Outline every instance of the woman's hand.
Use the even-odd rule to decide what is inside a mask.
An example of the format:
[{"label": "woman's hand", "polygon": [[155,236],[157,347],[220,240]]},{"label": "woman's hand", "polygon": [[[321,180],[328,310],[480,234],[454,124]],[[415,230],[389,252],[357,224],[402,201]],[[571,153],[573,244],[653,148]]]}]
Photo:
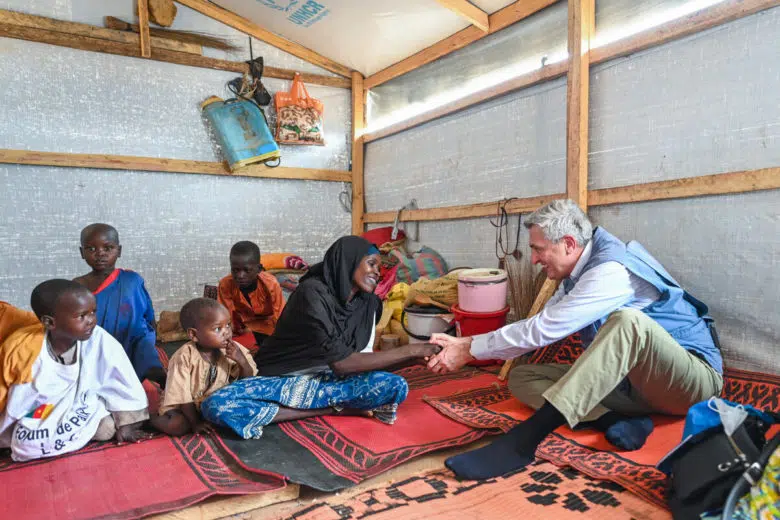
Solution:
[{"label": "woman's hand", "polygon": [[430,342],[443,348],[435,357],[428,362],[428,368],[437,373],[451,372],[459,369],[475,359],[470,352],[472,337],[462,337],[460,338],[440,333],[436,333],[431,336]]},{"label": "woman's hand", "polygon": [[416,343],[407,345],[410,349],[410,353],[413,358],[422,358],[426,361],[428,361],[442,350],[440,346],[429,343]]}]

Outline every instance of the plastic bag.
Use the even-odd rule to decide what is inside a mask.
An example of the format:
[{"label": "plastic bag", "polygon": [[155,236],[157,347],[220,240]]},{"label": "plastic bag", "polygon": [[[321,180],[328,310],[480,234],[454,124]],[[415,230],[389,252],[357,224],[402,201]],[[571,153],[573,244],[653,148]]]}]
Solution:
[{"label": "plastic bag", "polygon": [[274,97],[277,114],[276,142],[283,144],[324,145],[323,118],[324,108],[322,102],[310,96],[298,73],[296,73],[289,92],[277,92]]},{"label": "plastic bag", "polygon": [[771,520],[780,518],[780,448],[777,448],[770,457],[759,482],[750,488],[750,491],[739,500],[732,518],[738,520]]}]

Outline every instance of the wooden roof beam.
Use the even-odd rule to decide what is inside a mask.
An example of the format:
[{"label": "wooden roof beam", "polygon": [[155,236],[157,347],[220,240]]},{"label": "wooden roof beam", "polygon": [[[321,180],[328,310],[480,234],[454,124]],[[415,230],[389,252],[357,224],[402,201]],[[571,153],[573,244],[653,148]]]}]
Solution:
[{"label": "wooden roof beam", "polygon": [[[17,13],[0,9],[0,36],[54,45],[76,49],[132,57],[142,57],[137,35],[109,29]],[[175,42],[168,48],[157,47],[155,37],[151,37],[151,60],[190,66],[243,73],[248,72],[248,65],[244,62],[221,60],[187,52],[180,52],[169,48],[178,49],[181,42]],[[338,88],[351,88],[351,80],[346,78],[316,74],[300,73],[303,82]],[[265,66],[264,77],[291,80],[297,71]],[[181,44],[192,48],[192,44]]]},{"label": "wooden roof beam", "polygon": [[[138,35],[130,32],[107,28],[86,24],[55,19],[0,9],[0,23],[10,25],[34,28],[97,39],[109,40],[114,42],[138,45],[139,39]],[[159,37],[150,36],[151,48],[161,49],[200,55],[202,54],[202,46]]]},{"label": "wooden roof beam", "polygon": [[[723,2],[660,26],[648,29],[628,37],[603,46],[590,49],[589,60],[591,65],[622,57],[727,23],[780,5],[780,0],[743,0],[737,3]],[[364,135],[364,139],[366,143],[398,133],[467,108],[487,100],[545,81],[557,78],[568,72],[568,60],[545,66],[541,69],[507,81],[484,91],[480,91],[436,109]]]},{"label": "wooden roof beam", "polygon": [[559,0],[519,0],[489,16],[489,31],[485,32],[474,26],[470,26],[439,42],[366,78],[364,86],[367,90],[438,59],[466,46],[488,35],[501,30],[557,2]]},{"label": "wooden roof beam", "polygon": [[245,18],[205,0],[175,0],[179,3],[246,34],[265,42],[286,52],[329,71],[351,79],[352,70],[299,44],[293,42],[262,28],[253,22]]},{"label": "wooden roof beam", "polygon": [[471,25],[475,26],[484,32],[489,32],[489,19],[488,14],[483,11],[467,0],[435,0],[440,4],[468,21]]}]

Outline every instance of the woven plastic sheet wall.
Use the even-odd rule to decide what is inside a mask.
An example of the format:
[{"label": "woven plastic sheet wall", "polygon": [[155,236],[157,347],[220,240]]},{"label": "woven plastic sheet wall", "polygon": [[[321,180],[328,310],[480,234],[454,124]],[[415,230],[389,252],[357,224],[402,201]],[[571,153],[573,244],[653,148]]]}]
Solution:
[{"label": "woven plastic sheet wall", "polygon": [[[780,95],[775,87],[780,77],[780,49],[776,38],[780,31],[780,8],[774,8],[693,36],[595,67],[591,76],[590,135],[590,189],[780,165]],[[393,210],[415,197],[423,208],[481,202],[509,196],[531,196],[565,191],[565,83],[561,81],[533,87],[367,145],[366,188],[369,211]],[[685,287],[708,304],[717,319],[728,365],[780,374],[776,361],[780,353],[780,333],[776,291],[780,269],[780,197],[776,191],[591,208],[593,220],[626,240],[636,239],[645,245]],[[495,266],[494,231],[488,219],[420,223],[420,243],[439,248],[451,265]],[[502,104],[523,109],[497,110]]]},{"label": "woven plastic sheet wall", "polygon": [[514,93],[450,116],[427,123],[421,126],[368,144],[366,148],[366,203],[369,211],[396,210],[415,198],[421,207],[476,203],[506,198],[558,193],[565,191],[565,80],[559,80]]},{"label": "woven plastic sheet wall", "polygon": [[372,130],[384,126],[401,110],[407,111],[416,107],[427,108],[457,91],[468,91],[475,88],[484,88],[520,73],[541,67],[544,58],[550,62],[565,58],[567,43],[567,7],[564,1],[543,10],[516,24],[482,39],[462,49],[371,89],[368,96],[368,129]]},{"label": "woven plastic sheet wall", "polygon": [[[350,218],[339,202],[342,183],[244,178],[184,174],[0,165],[0,299],[27,307],[31,290],[37,282],[54,277],[72,278],[89,270],[78,254],[78,231],[89,222],[103,221],[117,226],[124,249],[119,265],[142,273],[157,310],[176,309],[190,298],[202,294],[204,284],[214,284],[229,271],[227,257],[231,244],[240,239],[256,240],[263,251],[290,251],[316,262],[334,239],[350,230]],[[4,86],[3,117],[0,121],[0,148],[61,152],[114,154],[215,161],[220,160],[219,152],[200,113],[199,102],[211,95],[228,96],[224,84],[236,74],[88,52],[1,38],[0,83]],[[313,86],[308,91],[325,102],[326,147],[282,147],[282,166],[349,169],[350,90]],[[2,7],[100,25],[101,21],[79,17],[82,12],[109,14],[103,2],[14,2],[5,2]],[[269,79],[264,82],[271,92],[289,87],[288,81]],[[193,18],[190,28],[216,33],[212,25],[199,26]],[[289,64],[267,59],[269,66],[296,66],[291,56]],[[238,42],[244,38],[232,31]]]}]

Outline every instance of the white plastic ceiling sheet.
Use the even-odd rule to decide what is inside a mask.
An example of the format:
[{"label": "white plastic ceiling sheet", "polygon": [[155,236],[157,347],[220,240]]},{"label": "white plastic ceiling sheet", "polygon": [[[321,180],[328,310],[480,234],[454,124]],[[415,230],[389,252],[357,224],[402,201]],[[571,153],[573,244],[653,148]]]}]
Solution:
[{"label": "white plastic ceiling sheet", "polygon": [[[297,43],[365,75],[371,75],[469,26],[468,21],[433,0],[395,0],[391,2],[380,0],[213,0],[220,6],[249,19],[265,29]],[[490,14],[510,4],[515,0],[472,0],[473,4]]]}]

